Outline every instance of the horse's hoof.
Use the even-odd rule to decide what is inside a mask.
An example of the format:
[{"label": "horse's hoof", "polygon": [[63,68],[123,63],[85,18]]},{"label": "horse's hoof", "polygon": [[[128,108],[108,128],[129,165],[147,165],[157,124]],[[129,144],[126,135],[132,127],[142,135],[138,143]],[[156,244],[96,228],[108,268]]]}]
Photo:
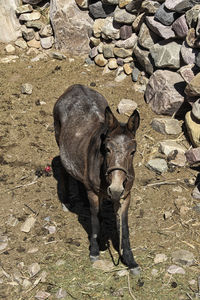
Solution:
[{"label": "horse's hoof", "polygon": [[138,266],[139,267],[132,268],[130,269],[130,273],[135,276],[139,276],[141,271],[140,267]]},{"label": "horse's hoof", "polygon": [[90,255],[90,261],[93,263],[98,260],[99,260],[99,256],[94,256]]}]

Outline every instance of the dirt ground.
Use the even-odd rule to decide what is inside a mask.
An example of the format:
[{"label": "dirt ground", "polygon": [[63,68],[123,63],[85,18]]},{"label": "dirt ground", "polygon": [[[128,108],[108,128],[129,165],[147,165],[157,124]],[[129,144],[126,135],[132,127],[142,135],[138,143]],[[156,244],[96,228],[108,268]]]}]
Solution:
[{"label": "dirt ground", "polygon": [[[59,299],[58,292],[66,294],[63,299],[105,299],[172,300],[197,299],[200,256],[200,214],[192,208],[198,203],[191,196],[198,171],[187,167],[182,168],[176,167],[161,175],[146,168],[146,162],[152,157],[163,157],[157,150],[157,143],[162,140],[173,139],[189,147],[184,136],[165,136],[154,131],[150,125],[152,118],[156,117],[145,102],[143,94],[135,91],[133,82],[130,77],[119,83],[114,81],[115,73],[110,73],[102,76],[102,69],[93,65],[84,65],[84,58],[70,57],[62,61],[50,59],[30,63],[30,58],[20,53],[20,58],[15,62],[7,64],[0,64],[0,161],[1,165],[0,180],[0,246],[4,241],[8,245],[0,251],[0,299],[14,300],[18,299],[46,299]],[[136,177],[132,193],[132,200],[129,212],[130,239],[134,255],[142,270],[139,278],[120,271],[127,269],[121,264],[102,270],[93,267],[89,260],[88,236],[77,214],[63,210],[57,194],[57,181],[51,171],[45,173],[44,169],[58,159],[59,152],[54,137],[52,110],[56,99],[64,92],[67,87],[78,82],[92,87],[104,95],[115,113],[117,105],[122,98],[132,99],[136,101],[141,115],[141,124],[137,134],[138,149],[134,161]],[[167,270],[172,264],[172,252],[182,249],[187,250],[194,254],[195,260],[192,266],[182,266],[186,274],[169,274]],[[118,255],[111,245],[109,249],[100,254],[107,267],[112,261],[110,252],[117,263]],[[22,232],[20,227],[30,215],[37,221],[28,233]],[[33,91],[31,95],[21,94],[22,83],[32,83]],[[40,272],[31,275],[29,270],[32,263],[39,263]],[[166,261],[155,264],[154,257],[160,253],[166,255]],[[181,212],[174,202],[177,198],[183,203]],[[153,185],[162,181],[171,184]],[[0,56],[5,56],[2,46]],[[40,296],[41,291],[47,293]],[[88,218],[87,214],[83,218]]]}]

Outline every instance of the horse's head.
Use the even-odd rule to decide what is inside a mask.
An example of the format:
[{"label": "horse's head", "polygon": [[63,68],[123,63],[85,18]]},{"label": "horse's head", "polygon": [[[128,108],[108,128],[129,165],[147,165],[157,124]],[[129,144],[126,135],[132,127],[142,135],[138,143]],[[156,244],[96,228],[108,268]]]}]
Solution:
[{"label": "horse's head", "polygon": [[105,111],[105,122],[108,129],[105,137],[103,143],[102,147],[104,154],[104,170],[106,178],[107,186],[107,192],[112,200],[118,200],[124,196],[131,188],[133,183],[134,177],[133,163],[133,158],[136,148],[135,133],[139,126],[140,119],[138,111],[136,109],[133,113],[126,124],[120,124],[111,111],[108,106]]}]

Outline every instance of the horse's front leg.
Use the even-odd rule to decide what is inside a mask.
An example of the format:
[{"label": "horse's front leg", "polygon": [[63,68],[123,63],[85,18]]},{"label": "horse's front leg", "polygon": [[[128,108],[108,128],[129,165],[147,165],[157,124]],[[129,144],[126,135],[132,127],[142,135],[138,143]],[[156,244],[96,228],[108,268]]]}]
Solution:
[{"label": "horse's front leg", "polygon": [[126,199],[121,199],[119,203],[115,205],[115,210],[117,221],[117,228],[119,236],[119,253],[121,257],[122,262],[126,265],[127,265],[130,270],[131,268],[131,272],[136,275],[139,274],[140,270],[138,265],[135,261],[133,255],[130,245],[129,235],[128,220],[128,210],[130,203],[130,194],[129,194]]},{"label": "horse's front leg", "polygon": [[100,224],[98,216],[99,212],[99,200],[97,195],[90,191],[86,194],[88,194],[88,198],[90,203],[91,219],[91,227],[90,246],[90,260],[93,262],[99,259],[99,245],[98,241],[100,230]]}]

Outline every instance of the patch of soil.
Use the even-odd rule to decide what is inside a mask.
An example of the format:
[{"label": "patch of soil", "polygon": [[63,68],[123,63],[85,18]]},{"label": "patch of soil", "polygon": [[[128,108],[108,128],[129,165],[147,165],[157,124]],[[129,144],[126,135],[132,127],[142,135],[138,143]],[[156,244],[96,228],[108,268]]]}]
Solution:
[{"label": "patch of soil", "polygon": [[[63,61],[48,59],[33,63],[25,54],[20,54],[20,58],[16,62],[0,65],[0,97],[1,101],[0,120],[0,162],[1,166],[0,183],[0,236],[7,237],[7,248],[0,250],[0,299],[34,299],[39,290],[48,293],[48,299],[56,299],[58,291],[62,288],[65,292],[64,299],[135,299],[147,300],[158,299],[187,299],[197,294],[197,277],[199,273],[199,260],[200,246],[199,229],[200,225],[198,212],[192,209],[198,203],[191,196],[191,192],[194,187],[189,181],[196,177],[198,172],[189,168],[174,168],[169,172],[160,175],[148,170],[145,165],[151,157],[163,157],[157,150],[158,141],[178,138],[177,136],[167,137],[156,132],[149,126],[154,115],[145,102],[143,94],[136,92],[130,76],[120,83],[114,81],[115,73],[102,75],[102,69],[93,65],[84,65],[84,58],[70,57]],[[91,86],[105,96],[117,117],[123,120],[127,118],[116,115],[117,104],[123,98],[136,100],[141,116],[141,124],[137,134],[138,147],[134,162],[136,177],[132,193],[132,201],[129,212],[130,240],[136,260],[141,265],[142,273],[140,278],[128,276],[119,276],[118,271],[125,268],[121,263],[108,272],[93,268],[89,260],[88,241],[87,232],[82,225],[89,217],[89,210],[79,219],[76,213],[64,211],[57,195],[57,182],[52,173],[48,168],[59,154],[54,135],[52,112],[54,103],[68,86],[79,83]],[[171,253],[178,249],[186,249],[195,255],[195,263],[191,267],[184,266],[185,275],[170,275],[165,271],[172,264]],[[21,226],[30,214],[36,219],[35,224],[28,233],[21,232]],[[21,94],[22,83],[32,83],[33,91],[31,95]],[[157,253],[166,253],[167,261],[155,265],[154,258]],[[40,264],[40,272],[31,277],[28,268],[34,263]],[[177,198],[182,199],[186,208],[182,214],[174,202]],[[110,252],[107,250],[101,254],[102,259],[112,261]],[[111,244],[110,250],[116,263],[119,258]],[[176,184],[153,185],[161,181]],[[183,135],[181,142],[188,146]],[[1,48],[0,56],[4,56],[3,48]],[[26,286],[26,279],[30,285]]]}]

